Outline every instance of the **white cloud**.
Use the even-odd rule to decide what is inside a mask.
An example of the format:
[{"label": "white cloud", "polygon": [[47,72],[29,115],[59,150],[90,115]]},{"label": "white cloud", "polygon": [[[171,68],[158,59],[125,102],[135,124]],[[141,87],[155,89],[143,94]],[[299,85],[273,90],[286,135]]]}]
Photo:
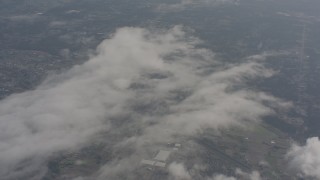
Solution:
[{"label": "white cloud", "polygon": [[191,180],[191,177],[187,170],[185,168],[183,164],[174,162],[170,164],[168,168],[170,174],[173,176],[174,180]]},{"label": "white cloud", "polygon": [[[80,147],[90,140],[99,132],[107,133],[106,141],[111,142],[108,138],[108,134],[117,135],[117,142],[109,147],[116,151],[130,147],[132,153],[120,158],[113,159],[99,170],[98,176],[102,179],[109,178],[118,173],[127,173],[132,171],[140,161],[148,147],[156,147],[157,143],[165,143],[177,136],[194,135],[200,128],[218,128],[259,122],[262,117],[274,113],[270,105],[278,107],[288,106],[285,102],[264,93],[246,89],[244,84],[250,80],[261,77],[269,77],[273,72],[251,58],[248,63],[224,66],[215,61],[214,54],[208,50],[196,47],[201,41],[185,33],[179,25],[169,30],[150,31],[140,28],[122,28],[118,30],[108,39],[101,43],[97,49],[97,54],[84,64],[77,66],[62,74],[49,78],[35,90],[13,95],[0,102],[0,176],[7,178],[22,178],[24,173],[37,171],[51,155],[58,152]],[[122,124],[115,125],[110,121],[127,115],[129,120]]]},{"label": "white cloud", "polygon": [[[94,57],[82,65],[74,67],[70,71],[55,77],[50,78],[35,90],[11,96],[0,102],[0,135],[1,139],[0,148],[0,171],[1,175],[9,174],[10,177],[16,173],[10,172],[20,163],[29,159],[46,157],[51,154],[58,151],[76,147],[87,141],[91,136],[100,131],[107,131],[109,128],[108,118],[122,112],[126,101],[134,94],[127,87],[134,79],[139,77],[145,70],[161,69],[164,63],[160,57],[161,54],[173,50],[183,49],[185,44],[173,41],[184,33],[178,28],[173,29],[167,34],[157,36],[149,41],[145,36],[152,36],[151,32],[138,28],[124,28],[118,30],[112,38],[102,43],[98,49],[98,55]],[[33,168],[26,165],[25,168]],[[151,41],[157,41],[157,43]]]},{"label": "white cloud", "polygon": [[309,138],[304,146],[294,145],[292,147],[288,153],[287,156],[290,162],[290,166],[296,170],[302,173],[303,173],[304,176],[311,177],[318,179],[320,179],[320,141],[318,137],[311,137],[313,138]]}]

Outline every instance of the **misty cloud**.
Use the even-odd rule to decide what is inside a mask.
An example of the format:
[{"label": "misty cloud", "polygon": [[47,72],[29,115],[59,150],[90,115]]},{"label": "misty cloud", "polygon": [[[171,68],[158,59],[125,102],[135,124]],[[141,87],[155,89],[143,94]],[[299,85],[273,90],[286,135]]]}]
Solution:
[{"label": "misty cloud", "polygon": [[[289,104],[267,94],[247,89],[246,82],[258,78],[266,78],[272,75],[273,71],[264,67],[262,63],[250,58],[247,63],[223,65],[215,59],[214,53],[206,49],[199,48],[200,40],[185,33],[182,27],[177,26],[169,30],[148,31],[142,28],[132,28],[128,27],[119,29],[108,39],[104,41],[98,46],[96,54],[85,63],[77,66],[62,74],[50,77],[35,90],[13,95],[0,102],[0,176],[8,179],[18,178],[39,171],[49,157],[59,152],[80,148],[90,141],[94,141],[97,134],[103,132],[105,141],[118,140],[110,147],[120,152],[124,149],[128,148],[133,152],[121,158],[113,159],[98,171],[96,176],[102,179],[109,178],[118,173],[130,173],[138,166],[141,159],[147,151],[169,141],[175,141],[177,136],[194,136],[200,129],[209,128],[217,129],[237,125],[241,126],[260,121],[262,117],[273,114],[273,107],[287,107]],[[172,164],[169,168],[172,172],[178,172],[182,175],[184,171],[179,164]],[[44,167],[37,175],[40,177],[45,171]]]},{"label": "misty cloud", "polygon": [[290,162],[290,166],[295,170],[301,173],[305,176],[308,177],[312,177],[318,179],[320,179],[320,143],[319,138],[315,137],[311,137],[313,138],[309,138],[304,146],[294,145],[292,147],[288,153],[287,156]]}]

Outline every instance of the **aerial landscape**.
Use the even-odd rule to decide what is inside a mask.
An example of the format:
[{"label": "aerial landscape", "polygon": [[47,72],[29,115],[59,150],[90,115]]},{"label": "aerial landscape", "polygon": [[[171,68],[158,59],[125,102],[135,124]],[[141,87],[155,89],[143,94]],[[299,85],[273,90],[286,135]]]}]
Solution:
[{"label": "aerial landscape", "polygon": [[320,0],[118,0],[0,0],[0,180],[320,180]]}]

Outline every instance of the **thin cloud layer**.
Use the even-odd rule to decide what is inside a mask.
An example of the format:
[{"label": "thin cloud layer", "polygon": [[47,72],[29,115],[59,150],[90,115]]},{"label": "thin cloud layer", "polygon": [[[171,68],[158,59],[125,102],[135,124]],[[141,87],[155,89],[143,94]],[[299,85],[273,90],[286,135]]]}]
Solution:
[{"label": "thin cloud layer", "polygon": [[[261,180],[261,177],[259,172],[257,171],[253,171],[250,173],[244,172],[240,169],[236,169],[235,172],[235,177],[233,176],[229,176],[222,174],[216,174],[211,177],[204,178],[202,179],[211,180],[235,180],[239,179],[248,180]],[[169,174],[170,174],[172,179],[175,180],[189,180],[193,179],[188,171],[185,167],[184,164],[180,163],[172,162],[168,167]],[[190,170],[194,172],[194,169]]]},{"label": "thin cloud layer", "polygon": [[176,11],[183,10],[188,7],[195,6],[208,5],[217,6],[215,5],[230,4],[238,4],[239,2],[239,0],[180,0],[176,3],[168,4],[162,4],[157,7],[157,10],[166,12],[169,11]]},{"label": "thin cloud layer", "polygon": [[186,34],[179,25],[169,30],[148,31],[142,28],[122,28],[116,31],[111,37],[100,44],[95,55],[87,62],[59,75],[49,78],[35,90],[13,95],[0,102],[0,176],[6,179],[15,179],[28,176],[38,179],[45,173],[46,167],[45,162],[51,156],[59,152],[75,149],[84,146],[88,141],[93,141],[98,132],[104,132],[106,141],[111,142],[116,139],[115,143],[110,145],[115,151],[130,148],[132,153],[117,159],[113,159],[98,171],[96,176],[102,179],[115,177],[118,173],[124,174],[132,172],[136,166],[131,165],[139,163],[145,152],[159,144],[174,141],[176,136],[192,136],[204,127],[216,129],[236,125],[248,124],[259,121],[263,117],[273,113],[272,107],[285,107],[289,104],[267,94],[246,89],[245,83],[256,78],[265,78],[273,74],[272,70],[267,69],[259,62],[255,62],[254,58],[250,58],[247,63],[235,65],[223,65],[216,61],[213,53],[209,50],[198,48],[200,40]]},{"label": "thin cloud layer", "polygon": [[220,175],[216,175],[212,178],[208,179],[209,180],[236,180],[236,178],[227,176],[226,175],[218,174]]},{"label": "thin cloud layer", "polygon": [[250,180],[262,180],[262,179],[259,172],[257,171],[252,171],[251,173],[243,172],[242,170],[238,169],[237,168],[235,172],[236,176],[237,177],[228,176],[221,174],[215,175],[211,178],[207,179],[208,180],[235,180],[239,179]]},{"label": "thin cloud layer", "polygon": [[320,141],[318,137],[311,137],[313,138],[309,138],[304,146],[294,145],[288,153],[287,156],[290,162],[290,166],[296,170],[297,171],[303,174],[303,176],[317,178],[315,179],[320,179]]}]

